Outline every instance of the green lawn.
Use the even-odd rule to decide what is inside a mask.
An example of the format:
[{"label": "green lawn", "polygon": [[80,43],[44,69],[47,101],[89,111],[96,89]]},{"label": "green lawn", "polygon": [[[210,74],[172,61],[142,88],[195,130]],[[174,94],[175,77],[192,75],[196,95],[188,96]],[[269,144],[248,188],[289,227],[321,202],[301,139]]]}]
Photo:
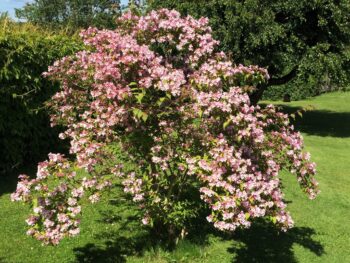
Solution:
[{"label": "green lawn", "polygon": [[204,228],[191,238],[180,243],[174,252],[152,246],[152,241],[136,220],[132,206],[112,194],[97,205],[87,207],[84,211],[80,237],[64,240],[58,247],[46,247],[25,235],[25,219],[29,209],[20,203],[10,203],[9,196],[16,184],[8,178],[0,178],[0,212],[0,262],[46,262],[185,262],[328,262],[350,262],[350,93],[338,93],[326,94],[310,100],[288,103],[284,103],[286,112],[294,112],[300,107],[311,105],[315,108],[305,113],[302,119],[297,120],[296,126],[304,135],[307,150],[311,152],[313,160],[318,164],[318,180],[320,184],[321,193],[316,200],[310,201],[300,190],[294,177],[286,173],[282,175],[285,183],[286,199],[290,201],[289,208],[296,224],[295,228],[286,233],[279,233],[263,222],[255,224],[251,229],[237,232],[231,236],[223,236],[213,232],[209,234]]}]

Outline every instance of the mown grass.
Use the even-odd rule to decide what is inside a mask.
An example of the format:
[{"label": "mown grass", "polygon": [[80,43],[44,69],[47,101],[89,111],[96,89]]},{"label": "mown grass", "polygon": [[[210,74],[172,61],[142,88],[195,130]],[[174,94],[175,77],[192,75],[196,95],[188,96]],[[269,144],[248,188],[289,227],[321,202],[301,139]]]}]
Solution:
[{"label": "mown grass", "polygon": [[82,221],[81,234],[76,238],[64,240],[58,247],[46,247],[25,235],[25,219],[29,209],[18,203],[10,203],[9,196],[15,186],[14,180],[7,178],[1,178],[0,193],[0,262],[140,262],[350,262],[350,103],[350,93],[338,92],[299,102],[280,103],[288,113],[312,104],[313,109],[304,113],[302,118],[297,118],[296,126],[304,135],[307,150],[311,152],[313,160],[319,165],[317,178],[320,184],[321,193],[316,200],[310,201],[300,190],[294,177],[287,173],[282,174],[285,185],[286,199],[290,201],[289,208],[296,223],[295,228],[286,233],[281,233],[263,222],[257,222],[251,229],[239,231],[231,236],[220,235],[201,226],[197,232],[186,240],[182,241],[174,251],[168,251],[157,245],[147,231],[140,226],[133,206],[118,196],[118,191],[110,194],[98,205],[86,207]]}]

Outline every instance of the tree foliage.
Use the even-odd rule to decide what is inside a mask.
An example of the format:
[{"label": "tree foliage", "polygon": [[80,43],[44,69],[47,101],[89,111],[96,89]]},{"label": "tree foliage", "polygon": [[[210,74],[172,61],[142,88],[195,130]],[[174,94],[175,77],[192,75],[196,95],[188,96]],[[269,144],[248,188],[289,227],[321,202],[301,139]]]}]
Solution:
[{"label": "tree foliage", "polygon": [[46,26],[66,28],[73,29],[86,28],[89,26],[95,26],[99,28],[111,28],[114,24],[114,20],[120,13],[121,8],[119,0],[54,0],[56,1],[48,0],[37,0],[27,3],[22,9],[16,9],[16,16],[19,18],[24,19],[30,22]]},{"label": "tree foliage", "polygon": [[[184,14],[190,14],[196,17],[208,17],[215,37],[221,41],[221,49],[231,53],[236,62],[246,64],[255,64],[267,68],[272,77],[268,85],[279,85],[293,82],[287,87],[298,86],[300,96],[311,95],[316,95],[322,92],[342,87],[348,83],[350,70],[350,54],[349,50],[350,34],[350,2],[346,0],[279,0],[275,1],[265,0],[245,0],[241,1],[221,0],[198,0],[194,1],[182,0],[148,0],[149,9],[166,7],[175,9]],[[254,99],[258,99],[262,95],[259,91]]]}]

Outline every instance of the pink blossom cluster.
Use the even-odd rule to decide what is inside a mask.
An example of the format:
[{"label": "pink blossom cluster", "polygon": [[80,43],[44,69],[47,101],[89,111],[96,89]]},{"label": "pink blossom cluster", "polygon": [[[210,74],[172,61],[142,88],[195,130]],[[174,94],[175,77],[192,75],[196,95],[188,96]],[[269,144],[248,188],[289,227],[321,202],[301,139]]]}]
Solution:
[{"label": "pink blossom cluster", "polygon": [[50,153],[48,156],[49,160],[42,162],[38,164],[37,174],[35,179],[31,179],[26,175],[19,175],[20,181],[15,192],[11,196],[11,201],[23,201],[31,204],[33,212],[26,220],[29,227],[27,234],[36,238],[46,244],[50,244],[57,245],[64,237],[77,235],[80,231],[79,225],[80,223],[81,207],[78,203],[86,193],[89,195],[89,200],[93,203],[99,200],[100,191],[111,184],[107,181],[99,182],[93,177],[89,179],[85,177],[80,179],[70,161],[62,155]]},{"label": "pink blossom cluster", "polygon": [[[74,189],[71,183],[77,175],[65,157],[60,154],[54,154],[50,153],[48,161],[39,163],[37,175],[36,179],[30,180],[29,176],[23,175],[20,176],[21,181],[18,183],[16,192],[11,195],[12,201],[23,201],[32,203],[33,212],[26,221],[29,227],[27,234],[33,236],[45,244],[58,244],[61,239],[66,236],[76,236],[79,232],[79,216],[82,208],[78,205],[78,201],[82,196],[84,192],[82,188]],[[48,180],[61,181],[55,184],[48,184]],[[36,197],[37,192],[41,195]]]},{"label": "pink blossom cluster", "polygon": [[117,24],[121,29],[125,28],[124,32],[129,34],[138,40],[139,43],[144,44],[150,44],[166,43],[169,49],[172,48],[177,50],[183,54],[182,58],[184,63],[193,66],[197,65],[204,57],[211,56],[220,41],[213,39],[211,34],[212,30],[208,25],[208,19],[206,18],[195,19],[190,16],[184,18],[175,10],[160,9],[156,11],[151,11],[147,16],[137,17],[130,14],[126,14],[117,20]]},{"label": "pink blossom cluster", "polygon": [[[194,215],[198,205],[191,197],[197,194],[212,213],[206,218],[220,230],[231,231],[239,227],[249,227],[254,218],[263,217],[269,218],[284,230],[292,226],[293,222],[284,202],[279,175],[281,169],[285,168],[296,174],[297,180],[304,191],[313,199],[317,194],[317,183],[314,178],[316,171],[309,154],[303,152],[302,136],[289,124],[288,116],[279,112],[271,105],[264,108],[251,105],[246,88],[268,80],[269,76],[266,70],[255,66],[234,65],[228,56],[216,50],[219,43],[212,38],[211,31],[206,18],[181,17],[179,12],[163,9],[140,17],[128,12],[117,20],[118,27],[115,31],[90,28],[81,34],[87,49],[57,62],[44,75],[61,83],[61,90],[49,101],[54,113],[51,117],[52,125],[63,125],[66,129],[59,138],[71,140],[70,153],[75,156],[74,167],[86,169],[88,176],[77,179],[73,174],[71,165],[62,155],[51,155],[49,161],[39,164],[37,178],[32,180],[23,175],[16,191],[12,196],[13,200],[32,202],[36,198],[39,205],[34,205],[35,212],[28,220],[30,227],[29,233],[45,243],[57,244],[63,237],[78,233],[79,201],[87,190],[91,192],[89,199],[93,203],[99,200],[101,190],[111,184],[107,179],[111,175],[121,181],[125,192],[138,204],[143,214],[143,223],[150,225],[163,224],[173,229],[183,228],[187,219]],[[124,156],[125,166],[110,151],[111,145],[118,145]],[[52,189],[48,182],[49,178],[55,178],[56,186]]]}]

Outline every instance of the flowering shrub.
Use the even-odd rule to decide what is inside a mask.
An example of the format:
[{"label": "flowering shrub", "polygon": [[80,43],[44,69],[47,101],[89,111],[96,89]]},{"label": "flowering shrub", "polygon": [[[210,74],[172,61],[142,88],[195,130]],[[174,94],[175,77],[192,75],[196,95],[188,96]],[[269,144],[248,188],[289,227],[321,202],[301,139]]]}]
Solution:
[{"label": "flowering shrub", "polygon": [[[267,71],[255,66],[234,65],[225,54],[216,52],[218,42],[212,38],[207,19],[181,18],[178,12],[164,9],[140,17],[128,12],[117,20],[118,29],[114,31],[89,29],[81,33],[87,49],[56,62],[45,75],[61,83],[61,90],[52,99],[50,104],[54,111],[51,120],[53,125],[62,125],[68,128],[59,137],[71,141],[70,153],[77,158],[71,162],[59,154],[50,154],[48,161],[39,164],[37,178],[32,180],[23,175],[11,199],[30,202],[33,206],[33,213],[27,221],[30,227],[28,234],[48,244],[57,244],[63,237],[77,234],[79,230],[80,199],[87,194],[92,203],[98,200],[102,189],[111,186],[113,181],[122,183],[125,192],[138,204],[143,215],[142,224],[153,226],[172,239],[178,237],[191,219],[198,216],[203,208],[208,210],[207,220],[222,231],[232,231],[239,227],[249,227],[254,218],[267,217],[284,231],[294,225],[284,203],[279,172],[283,167],[295,174],[302,189],[313,199],[317,193],[317,184],[314,179],[315,164],[309,161],[310,155],[302,151],[303,144],[301,135],[289,125],[288,116],[278,112],[271,105],[264,108],[250,105],[248,93],[256,85],[269,79]],[[78,168],[85,168],[89,176],[83,178],[74,174]],[[114,149],[118,147],[120,154],[116,157]]]}]

